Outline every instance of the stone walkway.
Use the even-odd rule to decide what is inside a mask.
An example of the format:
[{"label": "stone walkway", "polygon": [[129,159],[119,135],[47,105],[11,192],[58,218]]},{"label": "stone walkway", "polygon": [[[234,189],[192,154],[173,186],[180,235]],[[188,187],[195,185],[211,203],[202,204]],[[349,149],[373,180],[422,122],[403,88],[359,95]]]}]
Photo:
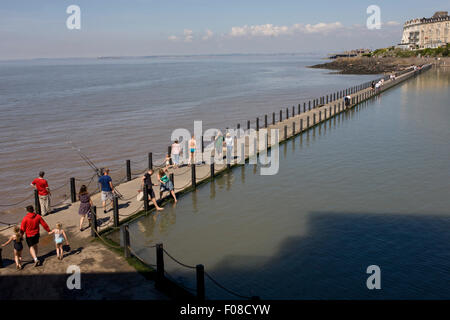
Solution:
[{"label": "stone walkway", "polygon": [[[90,228],[80,232],[78,228],[79,222],[78,212],[79,202],[64,204],[54,208],[54,212],[44,218],[51,228],[55,227],[57,222],[61,222],[68,235],[72,250],[63,261],[57,261],[55,253],[53,238],[41,229],[40,255],[44,258],[43,266],[35,268],[30,264],[25,265],[24,270],[17,271],[13,262],[12,244],[3,250],[4,268],[0,270],[1,281],[0,286],[3,299],[24,297],[29,299],[42,298],[67,299],[78,298],[95,299],[119,297],[125,297],[145,299],[164,299],[165,297],[153,288],[153,284],[144,280],[125,260],[106,248],[98,242],[92,242]],[[283,121],[272,124],[272,115],[268,117],[268,129],[279,129],[279,142],[288,139],[313,126],[345,111],[342,97],[333,101],[319,105],[310,110],[304,110],[304,105],[299,106],[302,113],[298,114],[298,107],[289,108],[290,117],[286,119],[286,114],[283,110]],[[119,213],[120,221],[128,218],[143,210],[143,202],[136,199],[141,182],[140,177],[118,185],[117,190],[124,196],[119,202]],[[83,292],[73,293],[66,290],[65,283],[67,266],[72,264],[80,266],[82,274],[90,279],[85,285],[92,288]],[[191,188],[191,169],[188,165],[175,169],[170,169],[170,173],[174,173],[174,184],[177,194]],[[99,232],[113,226],[113,209],[104,214],[101,205],[100,194],[93,194],[92,199],[97,208],[97,217],[99,224]],[[351,94],[352,102],[350,108],[376,94],[368,87]],[[210,178],[210,164],[198,164],[196,168],[197,183]],[[414,71],[410,71],[397,77],[395,81],[387,80],[379,92],[384,91],[414,75]],[[248,159],[252,155],[247,138],[244,142],[244,158]],[[12,232],[12,228],[0,231],[0,239],[3,243]],[[215,164],[215,174],[227,169],[227,164]],[[27,246],[24,245],[24,261],[31,260]],[[49,283],[42,285],[42,278],[51,279]],[[159,199],[159,187],[154,187],[155,194]],[[265,127],[264,118],[260,123],[261,130]],[[152,178],[153,183],[157,183],[156,172]],[[270,147],[270,131],[268,138]],[[201,154],[197,158],[200,163]],[[181,200],[177,205],[183,205]],[[91,285],[96,282],[96,286]]]}]

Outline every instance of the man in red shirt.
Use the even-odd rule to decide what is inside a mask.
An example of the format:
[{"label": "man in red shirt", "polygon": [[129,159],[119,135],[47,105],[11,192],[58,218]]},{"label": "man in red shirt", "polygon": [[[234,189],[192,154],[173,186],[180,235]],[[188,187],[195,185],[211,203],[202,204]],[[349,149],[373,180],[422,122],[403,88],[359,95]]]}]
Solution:
[{"label": "man in red shirt", "polygon": [[50,213],[50,195],[51,195],[47,180],[43,178],[45,174],[46,173],[42,171],[40,172],[39,173],[39,177],[33,180],[31,184],[38,192],[39,199],[41,211],[40,213],[44,216]]},{"label": "man in red shirt", "polygon": [[38,251],[38,246],[40,234],[40,224],[47,232],[51,231],[47,224],[41,216],[34,212],[34,208],[31,205],[26,207],[28,213],[23,219],[21,223],[21,228],[20,226],[21,233],[26,235],[26,241],[29,247],[31,256],[33,257],[35,263],[35,267],[39,265],[39,261],[37,257]]}]

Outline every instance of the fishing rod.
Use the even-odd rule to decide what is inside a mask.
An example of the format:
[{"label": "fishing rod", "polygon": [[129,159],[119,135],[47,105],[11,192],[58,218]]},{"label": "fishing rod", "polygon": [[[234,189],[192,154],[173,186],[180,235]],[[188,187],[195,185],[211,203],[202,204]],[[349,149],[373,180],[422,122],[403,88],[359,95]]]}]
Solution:
[{"label": "fishing rod", "polygon": [[[67,139],[67,143],[72,146],[71,147],[72,149],[76,151],[83,161],[87,163],[90,168],[96,173],[97,177],[101,177],[103,174],[103,169],[105,168],[98,168],[92,160],[83,152],[81,150],[73,141]],[[116,189],[118,188],[114,188],[114,191],[120,199],[123,199],[123,195]]]}]

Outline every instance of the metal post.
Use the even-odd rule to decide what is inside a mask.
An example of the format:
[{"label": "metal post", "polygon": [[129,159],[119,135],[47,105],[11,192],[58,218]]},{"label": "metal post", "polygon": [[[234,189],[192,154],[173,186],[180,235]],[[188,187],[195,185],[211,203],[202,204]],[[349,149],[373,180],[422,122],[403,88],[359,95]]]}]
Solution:
[{"label": "metal post", "polygon": [[317,124],[316,123],[316,113],[314,113],[313,116],[313,125]]},{"label": "metal post", "polygon": [[300,132],[304,131],[303,130],[303,119],[300,119]]},{"label": "metal post", "polygon": [[131,181],[131,162],[130,160],[126,160],[126,171],[127,181]]},{"label": "metal post", "polygon": [[35,206],[35,212],[40,215],[41,215],[41,210],[39,197],[38,192],[35,188],[34,192]]},{"label": "metal post", "polygon": [[129,258],[131,257],[130,246],[130,239],[128,225],[124,225],[122,226],[121,227],[121,231],[123,239],[124,254],[125,258]]},{"label": "metal post", "polygon": [[286,141],[287,137],[287,125],[285,125],[284,128],[284,138]]},{"label": "metal post", "polygon": [[267,113],[264,117],[264,122],[265,126],[263,127],[267,128],[268,126],[268,118]]},{"label": "metal post", "polygon": [[202,134],[201,139],[201,163],[205,162],[204,161],[203,157],[204,151],[204,138]]},{"label": "metal post", "polygon": [[298,113],[300,116],[301,110],[301,104],[298,104]]},{"label": "metal post", "polygon": [[293,122],[292,125],[292,136],[294,136],[296,132],[295,131],[296,127],[295,129],[295,122]]},{"label": "metal post", "polygon": [[156,243],[156,257],[157,263],[156,280],[156,284],[158,287],[162,287],[164,280],[164,256],[163,245],[162,243],[158,243],[157,245]]},{"label": "metal post", "polygon": [[117,195],[114,195],[113,202],[113,213],[114,227],[118,227],[119,225],[119,210],[118,199]]},{"label": "metal post", "polygon": [[193,164],[191,166],[191,183],[194,188],[196,188],[196,166],[197,165]]},{"label": "metal post", "polygon": [[0,248],[0,268],[3,268],[2,253],[2,248]]},{"label": "metal post", "polygon": [[286,119],[289,119],[289,108],[286,108]]},{"label": "metal post", "polygon": [[[171,156],[171,151],[172,147],[170,146],[168,146],[168,155]],[[169,164],[172,165],[173,165],[172,159],[170,158]]]},{"label": "metal post", "polygon": [[247,123],[247,129],[250,130],[250,120],[248,120]]},{"label": "metal post", "polygon": [[98,230],[97,221],[97,210],[96,206],[92,206],[91,209],[91,235],[92,237],[96,237],[97,235],[97,228]]},{"label": "metal post", "polygon": [[256,131],[259,131],[259,117],[257,117],[256,120]]},{"label": "metal post", "polygon": [[205,287],[204,270],[204,266],[201,264],[197,265],[196,266],[196,272],[197,292],[197,300],[202,301],[206,300],[205,299]]},{"label": "metal post", "polygon": [[145,184],[144,183],[143,190],[143,195],[144,207],[144,211],[147,213],[149,210],[149,201],[148,197],[149,193],[148,186]]},{"label": "metal post", "polygon": [[149,169],[153,169],[152,153],[151,151],[149,154],[148,152],[148,167]]},{"label": "metal post", "polygon": [[70,188],[71,198],[71,202],[74,203],[76,202],[76,192],[75,179],[76,178],[72,177],[70,179]]},{"label": "metal post", "polygon": [[306,102],[304,102],[303,109],[304,114],[306,111]]},{"label": "metal post", "polygon": [[215,170],[214,165],[215,167],[214,162],[214,157],[211,157],[210,168],[210,175],[213,180],[215,174],[214,172]]},{"label": "metal post", "polygon": [[282,110],[280,110],[280,115],[279,122],[283,121],[282,120]]},{"label": "metal post", "polygon": [[323,121],[322,120],[322,112],[320,109],[319,114],[319,122]]},{"label": "metal post", "polygon": [[170,180],[171,180],[174,187],[175,187],[174,174],[175,173],[171,173],[169,176]]},{"label": "metal post", "polygon": [[295,106],[292,106],[292,117],[296,116],[295,115]]},{"label": "metal post", "polygon": [[310,112],[311,109],[311,101],[308,102],[309,110]]},{"label": "metal post", "polygon": [[275,112],[273,112],[272,115],[272,124],[275,125]]},{"label": "metal post", "polygon": [[310,118],[311,117],[307,116],[307,128],[311,127],[310,126]]}]

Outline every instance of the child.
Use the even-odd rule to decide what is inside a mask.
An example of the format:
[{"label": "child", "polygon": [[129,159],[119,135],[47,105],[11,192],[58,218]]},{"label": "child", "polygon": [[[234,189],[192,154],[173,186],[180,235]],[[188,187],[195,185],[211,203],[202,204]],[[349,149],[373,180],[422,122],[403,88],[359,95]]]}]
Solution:
[{"label": "child", "polygon": [[9,238],[7,242],[6,242],[1,246],[3,247],[7,245],[12,241],[14,242],[14,249],[15,261],[17,270],[21,270],[23,268],[21,263],[22,259],[22,252],[23,248],[22,239],[23,241],[22,235],[20,231],[20,227],[15,225],[14,230],[14,234]]},{"label": "child", "polygon": [[170,169],[168,168],[174,167],[170,164],[171,162],[171,158],[170,154],[167,154],[165,160],[165,170]]},{"label": "child", "polygon": [[164,191],[169,191],[173,198],[175,203],[177,202],[177,199],[174,191],[174,187],[172,182],[167,175],[168,171],[166,170],[160,169],[158,173],[158,179],[160,183],[160,200],[162,197],[162,195]]},{"label": "child", "polygon": [[56,227],[56,228],[52,230],[49,234],[55,234],[55,240],[57,256],[58,259],[61,260],[63,259],[63,249],[62,244],[64,240],[66,241],[66,245],[69,245],[69,243],[65,232],[62,228],[62,224],[57,222]]}]

